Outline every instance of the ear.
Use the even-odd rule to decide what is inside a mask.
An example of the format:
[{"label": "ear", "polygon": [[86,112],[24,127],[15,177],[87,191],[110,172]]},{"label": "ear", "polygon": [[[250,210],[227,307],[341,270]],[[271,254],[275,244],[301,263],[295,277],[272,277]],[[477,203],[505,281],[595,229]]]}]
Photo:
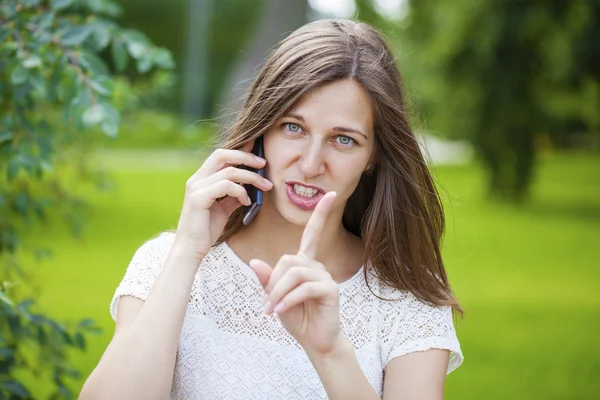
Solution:
[{"label": "ear", "polygon": [[376,166],[379,160],[379,147],[377,141],[378,140],[375,140],[372,152],[370,157],[367,163],[367,165],[364,171],[364,173],[372,173]]}]

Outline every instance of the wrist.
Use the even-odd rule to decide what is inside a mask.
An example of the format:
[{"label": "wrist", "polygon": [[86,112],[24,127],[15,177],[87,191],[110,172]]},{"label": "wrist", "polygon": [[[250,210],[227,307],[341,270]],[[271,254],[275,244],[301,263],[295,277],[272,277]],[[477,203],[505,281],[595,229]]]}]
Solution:
[{"label": "wrist", "polygon": [[190,265],[197,269],[202,261],[205,255],[200,254],[187,244],[180,240],[175,239],[169,253],[168,259],[176,260],[175,264],[182,265]]},{"label": "wrist", "polygon": [[195,242],[184,235],[180,235],[176,234],[173,244],[173,249],[179,254],[183,257],[192,258],[196,259],[199,263],[206,256],[205,252],[199,251],[199,246]]},{"label": "wrist", "polygon": [[354,356],[354,346],[340,333],[332,345],[332,346],[326,349],[305,349],[306,352],[309,358],[313,363],[324,364],[333,364]]}]

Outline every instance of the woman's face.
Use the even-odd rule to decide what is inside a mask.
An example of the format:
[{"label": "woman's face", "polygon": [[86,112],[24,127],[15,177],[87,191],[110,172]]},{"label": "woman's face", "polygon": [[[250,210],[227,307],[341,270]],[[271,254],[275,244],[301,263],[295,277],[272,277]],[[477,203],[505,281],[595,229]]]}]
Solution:
[{"label": "woman's face", "polygon": [[301,225],[306,224],[313,208],[321,197],[330,190],[338,193],[330,214],[341,217],[345,203],[357,186],[361,176],[368,164],[373,150],[374,141],[372,104],[368,95],[359,84],[352,80],[341,80],[316,89],[304,97],[285,115],[274,124],[264,136],[265,155],[267,160],[266,177],[274,183],[273,190],[265,193],[265,206],[272,207],[289,222]]}]

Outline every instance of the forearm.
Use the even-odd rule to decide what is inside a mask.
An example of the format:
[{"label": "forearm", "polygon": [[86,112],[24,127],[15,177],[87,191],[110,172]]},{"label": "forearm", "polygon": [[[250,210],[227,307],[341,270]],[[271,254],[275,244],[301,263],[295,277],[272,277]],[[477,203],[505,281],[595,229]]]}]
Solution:
[{"label": "forearm", "polygon": [[109,398],[130,399],[162,399],[167,398],[171,387],[177,349],[193,281],[197,268],[197,261],[180,251],[174,247],[168,257],[162,270],[159,274],[142,307],[130,325],[114,336],[97,367],[90,376],[81,393],[81,399]]},{"label": "forearm", "polygon": [[338,346],[328,354],[314,354],[307,351],[308,356],[316,370],[327,393],[329,399],[334,400],[343,399],[380,400],[380,398],[373,389],[368,381],[361,368],[355,355],[353,345],[343,337],[340,341]]}]

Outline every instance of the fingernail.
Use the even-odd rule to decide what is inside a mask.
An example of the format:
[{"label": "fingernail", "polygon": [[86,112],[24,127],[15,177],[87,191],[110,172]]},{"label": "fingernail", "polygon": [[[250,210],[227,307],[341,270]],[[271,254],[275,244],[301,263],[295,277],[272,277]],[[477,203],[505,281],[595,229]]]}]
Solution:
[{"label": "fingernail", "polygon": [[285,306],[281,301],[274,309],[275,314],[276,313],[279,313],[284,310]]},{"label": "fingernail", "polygon": [[266,293],[264,293],[263,298],[263,306],[266,305],[267,299],[268,301],[269,295]]},{"label": "fingernail", "polygon": [[272,309],[272,305],[271,301],[268,301],[265,305],[265,313],[267,314],[271,314],[273,310]]},{"label": "fingernail", "polygon": [[255,156],[255,159],[260,162],[266,162],[266,161],[265,159],[258,156]]},{"label": "fingernail", "polygon": [[268,185],[272,185],[272,182],[265,178],[263,178],[265,183]]}]

